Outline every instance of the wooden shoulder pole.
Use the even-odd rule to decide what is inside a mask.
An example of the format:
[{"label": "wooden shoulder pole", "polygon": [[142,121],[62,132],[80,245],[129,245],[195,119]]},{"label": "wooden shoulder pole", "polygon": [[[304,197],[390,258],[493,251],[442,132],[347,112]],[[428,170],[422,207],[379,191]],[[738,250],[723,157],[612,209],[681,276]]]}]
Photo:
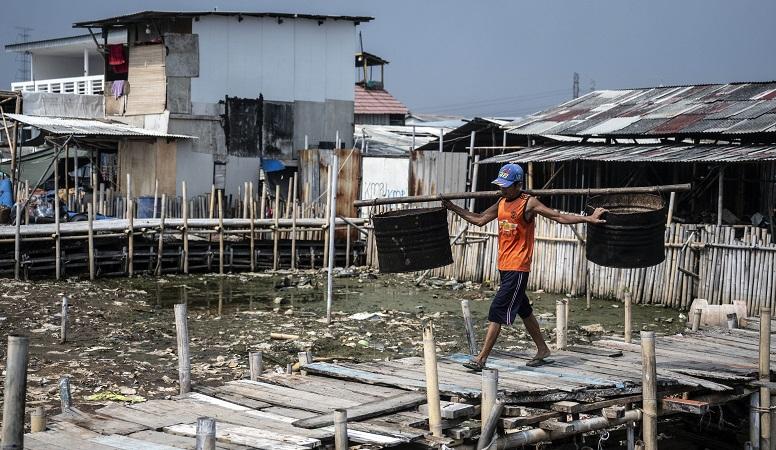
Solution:
[{"label": "wooden shoulder pole", "polygon": [[24,431],[27,375],[29,340],[28,336],[14,335],[9,335],[6,362],[6,371],[4,387],[2,440],[2,449],[24,449]]}]

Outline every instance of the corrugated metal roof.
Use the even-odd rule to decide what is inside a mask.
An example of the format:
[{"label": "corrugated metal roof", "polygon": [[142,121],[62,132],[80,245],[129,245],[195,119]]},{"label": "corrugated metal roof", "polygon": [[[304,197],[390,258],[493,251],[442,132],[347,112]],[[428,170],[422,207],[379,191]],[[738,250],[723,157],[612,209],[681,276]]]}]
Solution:
[{"label": "corrugated metal roof", "polygon": [[527,148],[511,153],[496,156],[480,161],[479,164],[485,164],[515,162],[519,163],[536,162],[555,162],[577,160],[634,162],[739,162],[772,161],[776,160],[776,145],[768,146],[735,145],[585,145],[563,144],[551,146],[540,146]]},{"label": "corrugated metal roof", "polygon": [[8,113],[3,115],[13,120],[38,128],[54,135],[76,135],[99,136],[132,137],[152,137],[169,138],[196,139],[196,137],[184,135],[170,134],[142,128],[133,127],[120,122],[108,122],[90,119],[75,119],[67,118],[34,116]]},{"label": "corrugated metal roof", "polygon": [[383,89],[365,89],[361,86],[355,84],[355,95],[354,114],[396,114],[403,115],[408,113],[407,107],[400,102],[387,91]]},{"label": "corrugated metal roof", "polygon": [[[79,44],[86,44],[93,45],[94,39],[90,34],[34,41],[23,42],[5,45],[6,52],[21,52],[44,48],[51,48]],[[127,38],[127,34],[126,30],[111,30],[108,34],[108,44],[125,43]],[[105,35],[103,32],[96,32],[95,36],[101,44]]]},{"label": "corrugated metal roof", "polygon": [[570,136],[628,136],[636,138],[645,133],[653,136],[700,135],[738,135],[769,132],[776,124],[776,81],[759,83],[738,83],[711,85],[677,86],[639,89],[595,91],[584,96],[508,124],[511,133],[526,135],[559,134]]},{"label": "corrugated metal roof", "polygon": [[370,22],[374,17],[362,16],[344,16],[322,15],[288,13],[266,12],[213,11],[142,11],[135,13],[94,20],[73,23],[73,27],[78,28],[82,28],[108,26],[118,26],[148,21],[151,19],[162,19],[191,18],[203,16],[218,16],[271,17],[287,19],[334,20],[345,20],[355,22]]}]

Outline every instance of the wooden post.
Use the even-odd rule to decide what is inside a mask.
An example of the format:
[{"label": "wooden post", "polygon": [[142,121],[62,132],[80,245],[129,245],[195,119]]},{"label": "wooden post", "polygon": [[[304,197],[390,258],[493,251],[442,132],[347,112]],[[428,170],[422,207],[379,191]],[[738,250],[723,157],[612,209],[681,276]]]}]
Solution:
[{"label": "wooden post", "polygon": [[31,432],[34,433],[38,432],[42,432],[46,430],[46,423],[45,408],[42,406],[37,406],[33,411],[30,416],[31,420]]},{"label": "wooden post", "polygon": [[259,351],[255,352],[249,352],[249,364],[250,380],[255,381],[260,378],[263,372],[263,367],[262,352]]},{"label": "wooden post", "polygon": [[90,280],[94,281],[95,277],[95,261],[94,238],[93,226],[94,216],[94,208],[92,203],[87,204],[88,228],[88,256],[89,270]]},{"label": "wooden post", "polygon": [[498,390],[498,370],[486,368],[482,372],[481,405],[481,433],[485,431],[486,423],[491,411],[496,403]]},{"label": "wooden post", "polygon": [[[330,170],[331,171],[330,200],[329,225],[328,234],[329,238],[328,247],[329,252],[327,280],[327,323],[331,324],[331,312],[333,297],[333,271],[335,263],[335,233],[336,213],[337,191],[338,167],[339,167],[337,154],[334,153]],[[441,430],[439,436],[441,436]]]},{"label": "wooden post", "polygon": [[676,192],[671,192],[670,195],[668,211],[667,218],[667,226],[670,226],[672,222],[675,205]]},{"label": "wooden post", "polygon": [[14,277],[16,281],[20,280],[21,264],[21,252],[20,254],[21,238],[20,230],[21,222],[21,216],[22,204],[17,197],[16,208],[15,226],[14,255],[15,262]]},{"label": "wooden post", "polygon": [[59,182],[58,160],[54,165],[54,203],[55,225],[55,232],[54,236],[55,244],[55,276],[56,280],[59,280],[61,275],[61,263],[60,220],[60,212],[59,189],[58,190]]},{"label": "wooden post", "polygon": [[567,343],[567,332],[566,328],[567,324],[566,313],[566,306],[567,300],[563,299],[556,301],[556,347],[560,350],[565,350]]},{"label": "wooden post", "polygon": [[[134,219],[131,213],[128,218],[127,239],[128,252],[127,259],[127,268],[128,276],[132,277],[134,272],[133,268],[134,262]],[[128,210],[133,210],[133,202],[130,198],[127,201],[128,206]]]},{"label": "wooden post", "polygon": [[256,261],[255,254],[255,230],[256,208],[256,203],[253,199],[251,194],[250,209],[250,236],[249,240],[250,254],[250,268],[251,272],[255,272],[255,265]]},{"label": "wooden post", "polygon": [[105,198],[105,184],[103,183],[99,183],[99,196],[98,203],[99,209],[99,214],[107,215],[106,211]]},{"label": "wooden post", "polygon": [[292,196],[293,184],[295,176],[288,179],[288,183],[287,197],[286,201],[284,217],[289,217],[291,214],[291,209],[292,205],[290,201]]},{"label": "wooden post", "polygon": [[304,366],[313,362],[312,352],[306,351],[298,352],[298,358],[301,375],[307,375],[307,371],[303,370]]},{"label": "wooden post", "polygon": [[263,219],[265,218],[266,210],[267,190],[267,186],[266,182],[262,182],[262,190],[260,202],[259,218]]},{"label": "wooden post", "polygon": [[462,311],[467,338],[470,355],[478,355],[478,350],[475,332],[468,300],[464,298],[461,302]]},{"label": "wooden post", "polygon": [[2,440],[2,449],[24,449],[24,433],[26,390],[28,358],[29,340],[28,336],[14,335],[9,335],[6,362],[6,369],[4,389]]},{"label": "wooden post", "polygon": [[347,409],[336,409],[334,412],[335,438],[335,450],[347,450],[349,447],[347,427]]},{"label": "wooden post", "polygon": [[60,344],[66,343],[67,339],[68,317],[68,305],[69,301],[68,297],[64,296],[63,295],[61,303],[61,316],[60,339]]},{"label": "wooden post", "polygon": [[218,190],[218,224],[219,246],[219,274],[224,275],[224,237],[223,214],[223,190]]},{"label": "wooden post", "polygon": [[59,388],[61,411],[63,413],[69,410],[72,406],[72,397],[70,387],[70,381],[69,377],[65,376],[60,378],[58,386]]},{"label": "wooden post", "polygon": [[215,198],[216,196],[215,185],[211,184],[211,189],[209,205],[209,218],[212,219],[214,218]]},{"label": "wooden post", "polygon": [[424,366],[425,370],[427,398],[429,421],[429,429],[434,437],[442,437],[441,412],[440,398],[438,380],[436,348],[433,332],[433,328],[431,322],[427,321],[423,327]]},{"label": "wooden post", "polygon": [[181,230],[182,234],[183,248],[183,274],[189,274],[189,248],[188,225],[188,217],[189,213],[186,180],[182,181],[182,187],[181,191],[183,200],[182,205],[182,216],[183,221]]},{"label": "wooden post", "polygon": [[[770,382],[771,320],[771,312],[770,308],[761,308],[760,313],[759,360],[759,379],[763,382]],[[759,398],[760,406],[760,450],[771,450],[771,432],[771,398],[770,389],[766,386],[761,386]]]},{"label": "wooden post", "polygon": [[216,420],[211,417],[199,417],[197,421],[195,447],[196,450],[216,450]]},{"label": "wooden post", "polygon": [[631,343],[632,339],[632,301],[630,292],[625,292],[624,299],[624,343]]},{"label": "wooden post", "polygon": [[717,226],[721,226],[722,224],[723,201],[724,187],[724,174],[725,170],[724,166],[720,166],[719,170],[718,185],[718,190],[717,213]]},{"label": "wooden post", "polygon": [[280,188],[279,184],[275,186],[275,198],[273,214],[274,221],[273,236],[273,271],[277,270],[279,266],[279,261],[278,263],[279,255],[279,222],[280,210],[279,212],[280,204]]},{"label": "wooden post", "polygon": [[131,197],[131,176],[128,172],[126,175],[126,188],[127,188],[125,197],[127,201],[126,202],[126,208],[125,217],[129,218],[129,216],[133,215],[133,211],[130,207],[130,203],[129,200]]},{"label": "wooden post", "polygon": [[296,250],[297,232],[297,213],[298,215],[297,206],[297,178],[298,177],[294,176],[292,186],[292,213],[292,225],[291,248],[291,270],[296,270],[296,262],[297,254]]},{"label": "wooden post", "polygon": [[164,246],[164,230],[166,214],[166,194],[162,193],[161,206],[159,227],[158,246],[156,266],[155,272],[157,276],[160,276],[162,272],[163,246]]},{"label": "wooden post", "polygon": [[693,311],[692,324],[692,331],[698,331],[701,323],[702,312],[702,308],[697,308]]},{"label": "wooden post", "polygon": [[243,192],[242,218],[248,218],[249,216],[249,203],[250,199],[248,191],[249,184],[247,181],[245,183],[244,181]]},{"label": "wooden post", "polygon": [[187,321],[187,306],[184,304],[175,304],[174,308],[177,337],[178,361],[180,395],[183,395],[191,391],[191,368],[189,354],[189,339]]},{"label": "wooden post", "polygon": [[655,333],[652,331],[641,331],[642,364],[643,415],[642,430],[643,439],[645,446],[645,450],[657,450],[657,395],[656,372],[655,339]]}]

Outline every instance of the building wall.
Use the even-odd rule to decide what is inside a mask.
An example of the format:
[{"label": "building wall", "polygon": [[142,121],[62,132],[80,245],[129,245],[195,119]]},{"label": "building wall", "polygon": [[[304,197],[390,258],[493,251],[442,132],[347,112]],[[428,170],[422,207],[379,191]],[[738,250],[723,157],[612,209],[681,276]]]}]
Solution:
[{"label": "building wall", "polygon": [[56,56],[38,55],[32,54],[33,76],[35,80],[66,78],[83,76],[83,57],[72,57]]},{"label": "building wall", "polygon": [[209,16],[193,22],[193,33],[199,34],[200,52],[200,77],[192,79],[192,102],[214,103],[223,99],[225,95],[256,99],[261,92],[268,101],[293,101],[298,100],[322,102],[328,99],[354,101],[353,87],[355,80],[352,68],[355,45],[355,27],[352,22],[328,20],[319,25],[317,21],[304,19],[284,20],[281,25],[275,18],[254,18],[246,17],[240,22],[237,17],[223,17]]}]

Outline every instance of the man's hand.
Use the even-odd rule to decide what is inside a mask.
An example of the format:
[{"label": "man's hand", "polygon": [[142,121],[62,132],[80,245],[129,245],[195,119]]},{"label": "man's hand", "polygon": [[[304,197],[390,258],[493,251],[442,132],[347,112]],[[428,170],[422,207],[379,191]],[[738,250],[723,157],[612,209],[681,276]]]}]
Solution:
[{"label": "man's hand", "polygon": [[599,224],[606,223],[606,220],[601,219],[601,216],[605,213],[609,211],[600,207],[595,209],[593,213],[589,216],[589,218],[588,222],[590,223]]},{"label": "man's hand", "polygon": [[443,199],[441,200],[442,206],[449,210],[452,210],[454,205],[450,200],[446,199]]}]

